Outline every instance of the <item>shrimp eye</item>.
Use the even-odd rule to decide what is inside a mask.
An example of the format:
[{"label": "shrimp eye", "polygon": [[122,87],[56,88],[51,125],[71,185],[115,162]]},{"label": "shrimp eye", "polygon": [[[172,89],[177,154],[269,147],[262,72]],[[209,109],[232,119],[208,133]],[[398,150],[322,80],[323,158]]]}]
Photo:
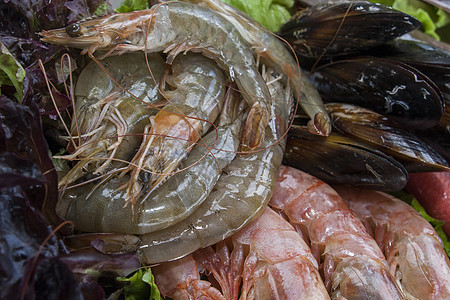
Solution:
[{"label": "shrimp eye", "polygon": [[78,37],[82,35],[81,28],[80,24],[76,23],[72,23],[74,24],[67,25],[65,28],[66,33],[71,37]]}]

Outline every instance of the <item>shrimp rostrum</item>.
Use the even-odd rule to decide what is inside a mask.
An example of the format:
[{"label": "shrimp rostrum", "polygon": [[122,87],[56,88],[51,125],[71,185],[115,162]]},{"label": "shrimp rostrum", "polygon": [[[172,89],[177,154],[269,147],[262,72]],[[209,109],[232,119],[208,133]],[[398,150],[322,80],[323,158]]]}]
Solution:
[{"label": "shrimp rostrum", "polygon": [[66,28],[40,32],[42,40],[49,43],[60,44],[83,49],[81,53],[92,55],[96,51],[102,51],[106,53],[102,57],[133,51],[160,52],[168,53],[167,62],[171,63],[178,54],[189,50],[201,52],[205,55],[216,60],[235,82],[250,107],[249,113],[245,122],[241,142],[241,149],[246,150],[253,149],[259,146],[264,138],[265,128],[269,122],[271,97],[267,87],[258,69],[252,52],[235,27],[222,16],[210,9],[188,3],[168,2],[159,5],[155,5],[151,9],[113,15],[70,25]]}]

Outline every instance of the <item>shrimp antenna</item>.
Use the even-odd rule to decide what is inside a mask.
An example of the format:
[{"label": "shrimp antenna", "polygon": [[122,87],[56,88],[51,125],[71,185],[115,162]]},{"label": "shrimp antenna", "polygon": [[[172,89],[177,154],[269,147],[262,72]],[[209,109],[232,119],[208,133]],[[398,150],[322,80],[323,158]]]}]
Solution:
[{"label": "shrimp antenna", "polygon": [[317,65],[331,46],[333,44],[337,37],[340,31],[351,8],[354,3],[354,0],[352,0],[349,5],[345,13],[340,22],[336,31],[334,35],[327,46],[325,48],[313,65],[310,71],[312,74],[317,66]]},{"label": "shrimp antenna", "polygon": [[67,59],[69,72],[69,78],[70,88],[68,88],[65,80],[63,81],[66,94],[71,100],[72,101],[73,113],[73,117],[75,120],[75,126],[77,131],[78,139],[78,145],[73,144],[75,148],[79,147],[81,144],[81,137],[76,108],[75,104],[75,100],[73,84],[72,72],[71,71],[72,69],[70,57],[66,52],[61,58],[61,72],[63,79],[64,77],[64,70],[63,66],[64,62],[64,59]]},{"label": "shrimp antenna", "polygon": [[76,145],[75,141],[74,141],[68,128],[63,119],[55,100],[50,86],[51,84],[47,76],[46,71],[41,59],[39,59],[38,62],[40,68],[43,73],[46,84],[53,104],[58,115],[58,116],[62,121],[64,128],[68,135],[70,140],[73,145]]}]

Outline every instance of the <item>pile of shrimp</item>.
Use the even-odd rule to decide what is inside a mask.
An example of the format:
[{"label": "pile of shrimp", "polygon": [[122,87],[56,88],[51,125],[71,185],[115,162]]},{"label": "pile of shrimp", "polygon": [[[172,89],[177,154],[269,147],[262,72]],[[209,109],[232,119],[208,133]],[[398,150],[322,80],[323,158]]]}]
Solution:
[{"label": "pile of shrimp", "polygon": [[71,162],[72,168],[59,176],[60,200],[57,207],[58,216],[73,221],[78,232],[136,234],[141,240],[140,248],[148,265],[181,257],[198,249],[218,242],[240,229],[262,212],[270,199],[276,180],[276,173],[282,161],[286,135],[294,108],[294,98],[300,99],[300,104],[311,117],[309,128],[315,134],[328,135],[331,124],[317,91],[300,89],[303,84],[312,87],[291,54],[280,40],[234,9],[223,10],[221,2],[205,1],[201,5],[181,2],[167,2],[143,11],[113,15],[73,24],[66,28],[40,32],[43,41],[79,48],[92,59],[79,75],[74,92],[74,108],[70,126],[66,125],[69,153],[58,158]]},{"label": "pile of shrimp", "polygon": [[[339,189],[345,199],[323,182],[301,171],[281,166],[286,136],[296,99],[309,118],[308,129],[312,134],[329,135],[331,123],[319,95],[282,42],[241,13],[217,0],[193,0],[161,3],[147,10],[109,16],[73,24],[66,28],[40,32],[43,41],[79,48],[92,59],[79,76],[74,93],[75,97],[72,124],[66,127],[69,153],[58,157],[73,163],[72,169],[60,175],[60,201],[56,210],[62,218],[73,221],[78,231],[98,233],[105,232],[136,236],[138,249],[147,265],[152,265],[156,281],[163,295],[176,299],[298,299],[300,294],[304,299],[442,299],[449,298],[450,264],[436,233],[411,211],[385,194]],[[399,215],[391,216],[364,203],[364,199],[395,207]],[[396,218],[407,220],[418,227],[407,225]],[[413,268],[426,271],[415,274]]]},{"label": "pile of shrimp", "polygon": [[[276,186],[269,205],[260,216],[234,235],[215,245],[199,250],[181,259],[161,264],[153,269],[155,280],[163,295],[176,299],[300,299],[388,299],[450,299],[450,261],[443,248],[442,242],[429,223],[407,204],[385,193],[348,187],[336,187],[336,190],[317,178],[294,168],[282,166],[278,173]],[[202,274],[211,280],[206,281]]]}]

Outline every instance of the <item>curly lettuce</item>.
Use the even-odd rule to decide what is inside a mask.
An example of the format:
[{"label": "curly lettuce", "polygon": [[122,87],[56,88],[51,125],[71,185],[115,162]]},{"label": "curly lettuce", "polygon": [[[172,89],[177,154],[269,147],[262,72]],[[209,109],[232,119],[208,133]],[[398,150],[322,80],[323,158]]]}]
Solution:
[{"label": "curly lettuce", "polygon": [[8,86],[14,87],[15,91],[14,96],[19,103],[22,99],[23,93],[23,84],[25,77],[26,73],[24,69],[21,65],[12,55],[6,47],[0,42],[0,96],[2,93],[2,89]]},{"label": "curly lettuce", "polygon": [[163,299],[154,281],[154,277],[152,273],[150,268],[144,269],[146,270],[140,269],[130,278],[119,278],[119,281],[130,283],[124,287],[123,292],[125,299],[128,300],[146,299],[151,300],[161,300]]},{"label": "curly lettuce", "polygon": [[224,2],[242,11],[254,19],[259,23],[270,31],[275,32],[279,30],[283,24],[289,20],[291,16],[289,9],[293,7],[295,1],[291,0],[221,0]]},{"label": "curly lettuce", "polygon": [[147,0],[124,0],[120,5],[120,6],[115,9],[114,10],[119,13],[124,13],[133,11],[138,10],[142,10],[150,8]]}]

